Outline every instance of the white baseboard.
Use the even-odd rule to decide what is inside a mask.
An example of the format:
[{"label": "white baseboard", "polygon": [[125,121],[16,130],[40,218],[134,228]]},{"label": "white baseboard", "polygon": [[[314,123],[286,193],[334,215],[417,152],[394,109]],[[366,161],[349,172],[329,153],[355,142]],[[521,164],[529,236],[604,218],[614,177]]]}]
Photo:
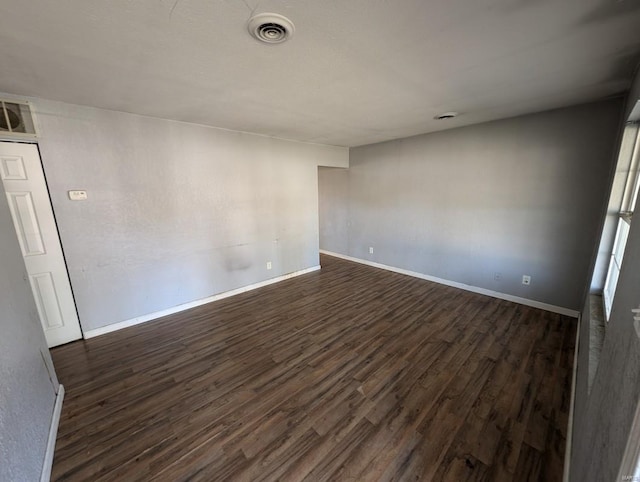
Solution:
[{"label": "white baseboard", "polygon": [[320,264],[312,267],[246,286],[187,303],[127,320],[108,325],[94,329],[84,331],[84,338],[88,339],[142,323],[173,314],[239,294],[276,283],[295,277],[320,270]]},{"label": "white baseboard", "polygon": [[55,447],[62,407],[65,391],[64,386],[60,384],[58,389],[51,421],[43,466],[41,474],[40,482],[49,482],[50,480],[53,462]]},{"label": "white baseboard", "polygon": [[580,338],[581,325],[583,321],[581,314],[578,318],[577,329],[574,352],[572,382],[570,404],[570,409],[568,418],[566,446],[565,447],[563,477],[563,482],[569,482],[570,474],[570,467],[572,447],[573,424],[575,400],[575,395],[577,380],[578,350]]},{"label": "white baseboard", "polygon": [[517,303],[576,318],[580,315],[578,311],[541,302],[490,290],[474,286],[443,279],[417,272],[391,266],[345,255],[324,250],[320,250],[320,253],[378,268],[410,276],[429,281],[496,298]]}]

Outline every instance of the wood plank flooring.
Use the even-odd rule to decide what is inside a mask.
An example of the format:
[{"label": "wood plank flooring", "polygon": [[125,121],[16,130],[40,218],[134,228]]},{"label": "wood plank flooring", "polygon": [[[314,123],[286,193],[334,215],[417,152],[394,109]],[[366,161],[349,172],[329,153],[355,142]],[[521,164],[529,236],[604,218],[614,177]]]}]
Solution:
[{"label": "wood plank flooring", "polygon": [[322,270],[151,322],[86,341],[79,341],[53,350],[54,364],[66,390],[53,467],[53,480],[130,481],[228,480],[249,481],[378,481],[561,481],[569,406],[576,321],[562,316],[322,255]]}]

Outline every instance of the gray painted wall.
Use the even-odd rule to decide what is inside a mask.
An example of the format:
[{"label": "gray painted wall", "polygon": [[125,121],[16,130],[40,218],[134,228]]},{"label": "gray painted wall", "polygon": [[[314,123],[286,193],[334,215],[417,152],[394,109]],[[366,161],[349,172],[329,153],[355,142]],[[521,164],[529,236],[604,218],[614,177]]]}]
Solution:
[{"label": "gray painted wall", "polygon": [[[583,290],[587,279],[605,197],[608,192],[607,182],[613,160],[622,102],[616,99],[351,149],[346,183],[336,174],[325,171],[320,178],[320,192],[348,199],[348,216],[332,202],[321,199],[321,248],[445,279],[575,310],[581,309]],[[521,284],[524,273],[533,276],[529,287]],[[501,273],[501,280],[493,279],[496,272]],[[369,255],[368,246],[374,247],[374,255]],[[347,232],[346,248],[343,233]]]},{"label": "gray painted wall", "polygon": [[[303,143],[42,100],[32,98],[40,130],[39,145],[83,330],[91,330],[318,265],[318,218],[317,165],[348,165],[348,149]],[[88,201],[69,202],[67,190],[87,189]],[[273,270],[266,270],[266,261],[273,261]]]},{"label": "gray painted wall", "polygon": [[[630,309],[640,307],[640,222],[634,222],[631,227],[612,311],[593,386],[588,397],[584,388],[587,366],[583,364],[584,354],[588,349],[588,328],[582,326],[579,353],[580,360],[576,393],[576,409],[574,415],[573,448],[571,456],[571,482],[595,482],[615,480],[622,458],[637,404],[640,399],[640,340],[633,326],[633,319]],[[630,106],[634,106],[640,99],[640,75],[636,74],[634,85],[628,98],[625,116],[631,112]]]},{"label": "gray painted wall", "polygon": [[33,299],[21,253],[12,223],[4,189],[0,181],[0,294],[0,385],[0,481],[38,481],[41,474],[58,384]]},{"label": "gray painted wall", "polygon": [[627,98],[627,102],[625,108],[624,120],[640,121],[640,64],[638,64]]},{"label": "gray painted wall", "polygon": [[319,205],[320,245],[323,249],[334,252],[343,253],[348,253],[349,195],[348,180],[349,170],[343,169],[320,167],[318,172],[319,180]]}]

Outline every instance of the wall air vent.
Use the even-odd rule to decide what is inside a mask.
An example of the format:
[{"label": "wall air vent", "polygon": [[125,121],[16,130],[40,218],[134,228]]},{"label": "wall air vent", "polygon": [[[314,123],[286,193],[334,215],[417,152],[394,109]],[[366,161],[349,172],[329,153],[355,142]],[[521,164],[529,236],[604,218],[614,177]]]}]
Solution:
[{"label": "wall air vent", "polygon": [[282,43],[287,40],[293,35],[295,28],[292,22],[282,15],[270,13],[263,13],[251,17],[248,22],[248,30],[251,35],[258,40],[265,43],[272,44]]},{"label": "wall air vent", "polygon": [[8,99],[0,99],[0,137],[21,138],[33,138],[37,136],[30,103],[27,101]]},{"label": "wall air vent", "polygon": [[34,138],[37,136],[30,103],[25,101],[6,99],[0,99],[0,137],[5,138]]}]

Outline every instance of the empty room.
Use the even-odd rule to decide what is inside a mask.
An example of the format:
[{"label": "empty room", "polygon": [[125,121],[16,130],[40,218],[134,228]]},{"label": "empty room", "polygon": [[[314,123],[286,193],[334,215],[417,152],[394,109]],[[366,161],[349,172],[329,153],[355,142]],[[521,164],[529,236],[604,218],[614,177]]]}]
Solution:
[{"label": "empty room", "polygon": [[640,223],[632,220],[640,186],[640,3],[633,0],[330,1],[246,0],[64,0],[59,2],[2,0],[0,10],[0,481],[547,481],[584,482],[640,481]]}]

